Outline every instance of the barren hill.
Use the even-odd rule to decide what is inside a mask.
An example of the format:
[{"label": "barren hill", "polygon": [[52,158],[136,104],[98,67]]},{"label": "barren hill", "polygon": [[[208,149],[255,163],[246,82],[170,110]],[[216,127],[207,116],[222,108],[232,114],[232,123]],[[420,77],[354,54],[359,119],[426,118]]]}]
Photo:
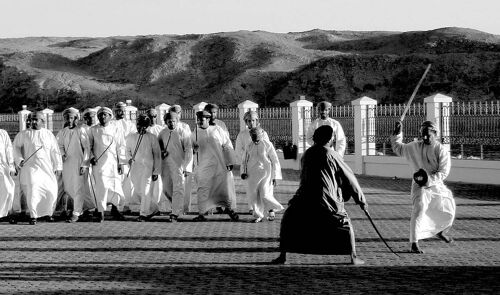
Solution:
[{"label": "barren hill", "polygon": [[316,30],[284,34],[256,31],[244,31],[199,35],[162,35],[96,38],[45,38],[0,39],[0,74],[4,82],[0,86],[0,110],[13,110],[24,104],[35,106],[47,105],[58,110],[70,103],[82,107],[132,98],[137,106],[155,105],[164,102],[171,104],[192,105],[200,101],[213,102],[230,108],[247,99],[266,105],[282,105],[294,100],[302,93],[315,102],[326,99],[338,104],[344,104],[365,94],[382,102],[400,102],[407,99],[427,64],[432,62],[433,66],[420,91],[418,99],[437,92],[448,94],[459,100],[483,100],[500,98],[500,36],[463,28],[444,28],[430,31],[414,32],[361,32]]}]

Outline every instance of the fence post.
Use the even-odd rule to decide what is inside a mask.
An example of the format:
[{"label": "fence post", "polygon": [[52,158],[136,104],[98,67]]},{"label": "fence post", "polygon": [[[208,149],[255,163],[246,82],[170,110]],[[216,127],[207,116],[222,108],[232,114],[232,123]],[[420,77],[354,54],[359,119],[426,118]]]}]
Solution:
[{"label": "fence post", "polygon": [[28,127],[26,126],[27,116],[32,112],[28,110],[27,109],[27,105],[22,105],[22,110],[18,112],[19,120],[19,131],[22,131],[26,129]]},{"label": "fence post", "polygon": [[247,111],[251,110],[256,111],[259,106],[258,104],[249,100],[245,100],[245,101],[239,104],[238,105],[239,112],[240,130],[244,130],[247,128],[245,123],[244,120],[244,115]]},{"label": "fence post", "polygon": [[159,105],[155,107],[155,108],[157,112],[156,122],[155,123],[159,125],[164,126],[165,124],[164,120],[164,116],[168,111],[170,107],[170,105],[163,103]]},{"label": "fence post", "polygon": [[201,102],[193,106],[193,108],[195,112],[202,111],[204,110],[204,107],[208,104],[204,102]]},{"label": "fence post", "polygon": [[135,123],[137,116],[137,107],[132,106],[132,100],[126,100],[127,107],[126,105],[125,110],[125,119],[128,120],[132,121]]},{"label": "fence post", "polygon": [[41,111],[44,115],[45,119],[45,124],[44,128],[48,129],[51,131],[53,131],[54,130],[53,125],[53,115],[54,111],[50,109],[47,108]]},{"label": "fence post", "polygon": [[[449,139],[450,134],[450,130],[449,121],[450,111],[449,106],[453,99],[450,97],[439,93],[434,95],[424,98],[424,102],[426,107],[426,120],[431,121],[437,124],[440,128],[439,132],[439,136],[442,138]],[[448,139],[447,142],[443,142],[443,145],[450,151],[450,143]]]},{"label": "fence post", "polygon": [[376,154],[375,141],[373,140],[369,140],[370,136],[375,136],[375,129],[374,106],[377,105],[377,101],[371,98],[365,96],[350,102],[354,108],[354,122],[355,162],[353,172],[357,174],[364,174],[364,169],[363,156]]},{"label": "fence post", "polygon": [[301,95],[299,100],[290,103],[290,106],[292,114],[292,139],[294,144],[297,145],[297,152],[298,154],[297,159],[300,159],[301,154],[303,154],[307,148],[306,143],[306,135],[307,129],[310,123],[310,117],[304,117],[304,114],[310,114],[313,103],[305,99],[305,96]]}]

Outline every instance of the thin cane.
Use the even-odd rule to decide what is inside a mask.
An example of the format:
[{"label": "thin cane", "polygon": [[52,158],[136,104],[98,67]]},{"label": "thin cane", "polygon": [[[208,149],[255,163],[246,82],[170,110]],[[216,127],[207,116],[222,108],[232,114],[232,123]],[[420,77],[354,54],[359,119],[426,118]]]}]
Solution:
[{"label": "thin cane", "polygon": [[[199,149],[199,146],[197,136],[197,131],[198,127],[196,125],[195,128],[195,134],[196,144],[198,145],[198,149]],[[197,161],[196,164],[198,165],[199,163],[198,150],[196,152],[196,157]]]},{"label": "thin cane", "polygon": [[398,257],[400,257],[397,253],[393,251],[393,250],[388,244],[379,231],[374,222],[372,219],[372,218],[366,209],[363,209],[364,212],[368,218],[372,225],[379,237],[383,242],[388,249],[395,255]]},{"label": "thin cane", "polygon": [[98,161],[111,146],[113,143],[114,141],[113,138],[111,142],[106,148],[96,160],[96,164]]},{"label": "thin cane", "polygon": [[138,141],[136,145],[136,147],[131,159],[132,160],[130,164],[129,170],[127,174],[127,177],[129,177],[131,170],[132,164],[135,159],[135,157],[141,142],[143,137],[145,133],[141,133],[139,136]]},{"label": "thin cane", "polygon": [[27,161],[34,155],[42,148],[43,148],[43,145],[41,146],[34,152],[25,160],[23,165],[26,164]]},{"label": "thin cane", "polygon": [[[95,207],[96,211],[97,209],[97,202],[96,195],[92,182],[91,176],[93,177],[92,173],[90,171],[91,167],[90,166],[88,170],[89,176],[89,180],[92,191],[94,197],[96,209]],[[82,152],[84,152],[84,148],[81,139],[81,138],[79,135],[79,140],[81,148],[82,148]],[[95,183],[95,178],[94,181]]]},{"label": "thin cane", "polygon": [[429,63],[423,75],[419,81],[412,94],[405,108],[401,117],[400,116],[400,120],[402,123],[404,119],[406,114],[409,109],[412,102],[417,92],[425,77],[429,71],[431,66]]}]

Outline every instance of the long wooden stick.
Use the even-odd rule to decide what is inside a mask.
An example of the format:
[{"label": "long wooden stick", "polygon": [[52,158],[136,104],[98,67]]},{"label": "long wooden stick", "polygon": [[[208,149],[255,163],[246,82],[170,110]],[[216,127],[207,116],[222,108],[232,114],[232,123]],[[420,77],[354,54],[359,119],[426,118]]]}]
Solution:
[{"label": "long wooden stick", "polygon": [[406,114],[409,109],[412,102],[417,92],[425,77],[429,71],[431,66],[429,63],[424,73],[414,90],[408,102],[405,107],[404,111],[400,119],[400,123],[401,121],[402,123],[405,118]]}]

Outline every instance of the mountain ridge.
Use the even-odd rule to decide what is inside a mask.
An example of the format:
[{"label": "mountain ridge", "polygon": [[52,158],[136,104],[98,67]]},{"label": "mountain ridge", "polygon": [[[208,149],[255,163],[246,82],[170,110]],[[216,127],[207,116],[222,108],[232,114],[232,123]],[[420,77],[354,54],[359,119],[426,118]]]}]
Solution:
[{"label": "mountain ridge", "polygon": [[304,32],[275,33],[262,31],[239,31],[208,34],[90,37],[34,37],[15,39],[0,39],[0,74],[6,79],[20,79],[24,84],[13,81],[0,85],[0,110],[15,109],[21,103],[38,107],[50,105],[53,109],[61,109],[72,103],[81,108],[102,103],[109,104],[119,100],[132,99],[137,107],[148,107],[162,102],[190,106],[202,101],[213,102],[225,107],[234,107],[240,102],[248,99],[265,106],[285,105],[303,95],[314,102],[327,99],[340,106],[365,95],[384,103],[394,103],[405,101],[415,86],[427,63],[434,64],[416,99],[439,92],[453,97],[458,100],[488,100],[500,98],[500,36],[471,29],[451,27],[425,31],[398,32],[376,31],[341,31],[316,29]]}]

